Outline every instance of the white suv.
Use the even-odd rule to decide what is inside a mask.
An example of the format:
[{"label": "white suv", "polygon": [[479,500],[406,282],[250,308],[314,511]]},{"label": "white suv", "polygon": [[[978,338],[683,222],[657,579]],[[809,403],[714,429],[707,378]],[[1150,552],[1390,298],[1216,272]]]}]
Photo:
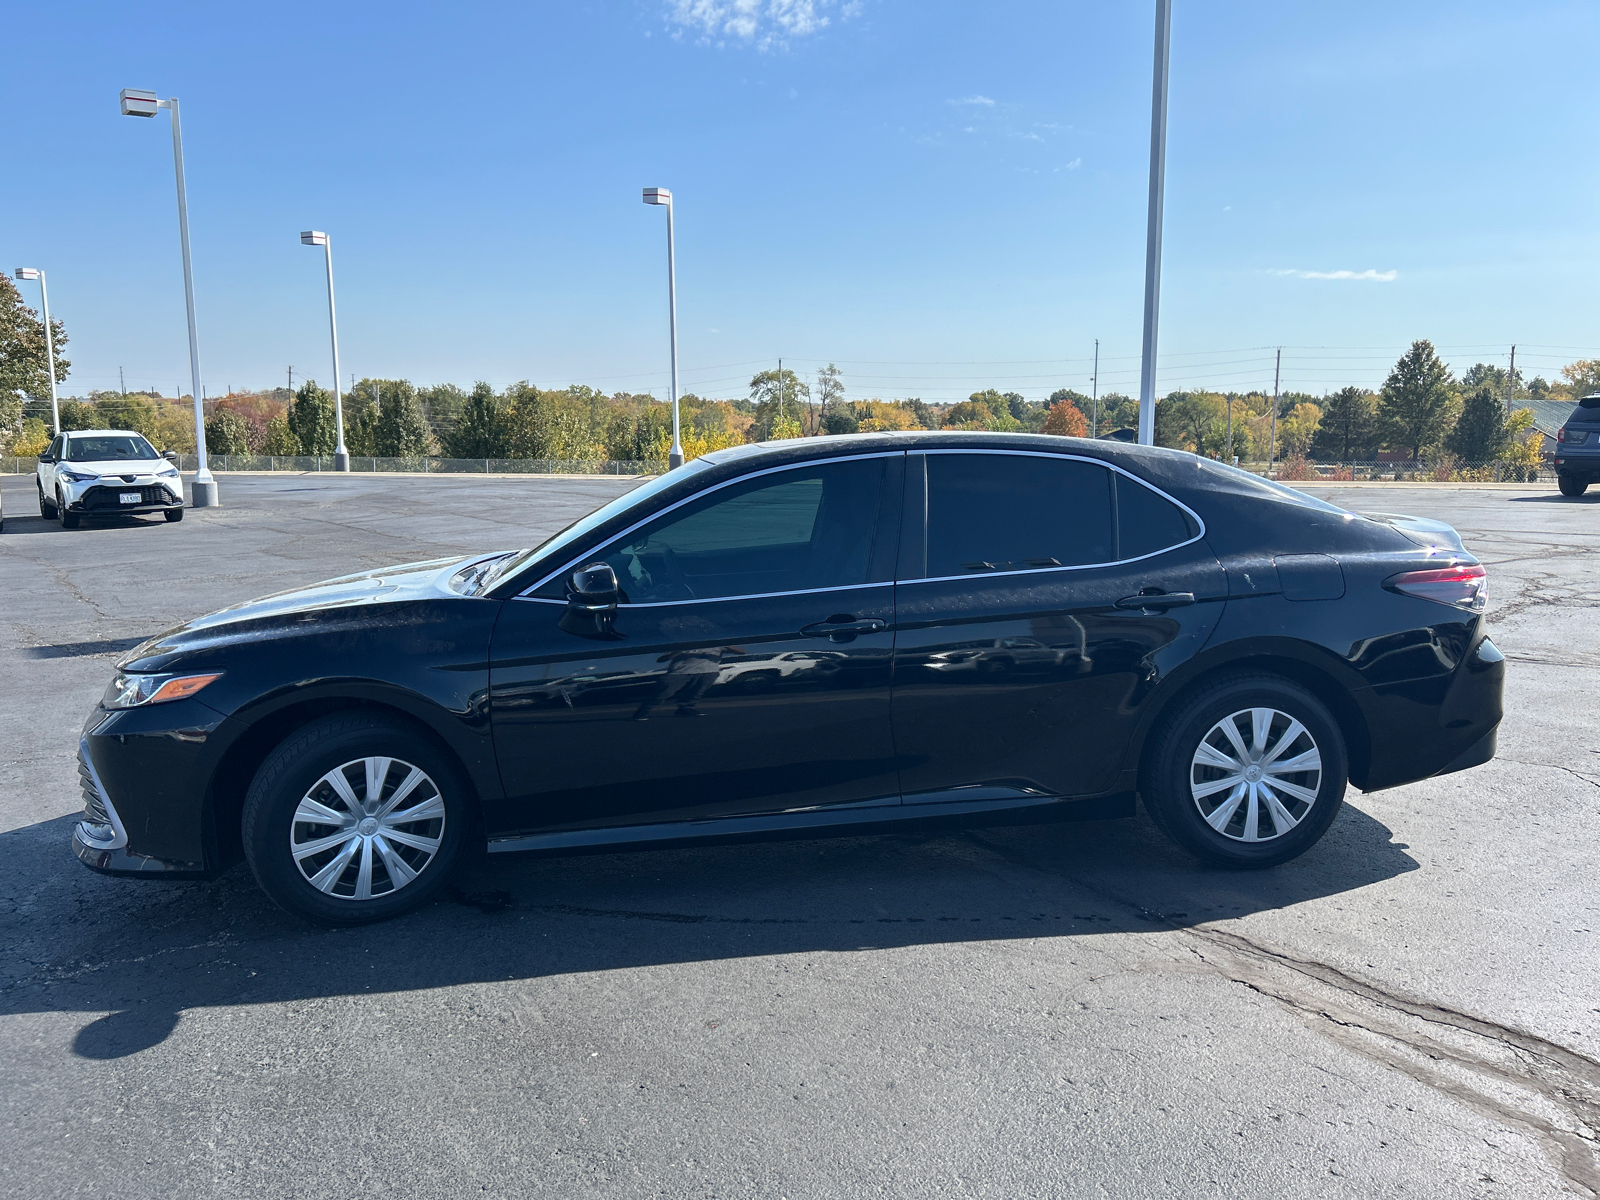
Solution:
[{"label": "white suv", "polygon": [[81,430],[59,434],[39,457],[36,472],[41,516],[59,518],[64,528],[78,528],[82,517],[161,512],[169,522],[182,520],[184,511],[183,487],[177,468],[161,456],[140,433],[126,430]]}]

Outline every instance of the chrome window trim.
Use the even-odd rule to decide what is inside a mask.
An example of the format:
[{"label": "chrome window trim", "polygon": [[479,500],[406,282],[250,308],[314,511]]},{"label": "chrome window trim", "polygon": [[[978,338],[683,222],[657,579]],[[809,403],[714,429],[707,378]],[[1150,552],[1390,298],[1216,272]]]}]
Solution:
[{"label": "chrome window trim", "polygon": [[[512,598],[566,603],[548,598],[536,597],[529,595],[583,560],[600,556],[609,548],[638,529],[690,502],[698,500],[726,487],[774,473],[841,462],[904,456],[908,451],[896,450],[814,459],[771,467],[741,475],[696,492],[653,513],[621,531],[596,551],[569,561],[561,567],[549,573]],[[798,595],[816,591],[852,590],[856,588],[875,585],[864,583],[825,589],[805,589],[791,592],[759,593],[745,596],[697,598],[685,601],[650,602],[618,606],[632,608],[753,598],[770,595]]]},{"label": "chrome window trim", "polygon": [[[895,586],[895,581],[876,582],[811,589],[689,599],[657,602],[619,603],[617,609],[640,609],[660,607],[676,607],[685,605],[713,603],[819,594]],[[555,604],[565,607],[566,601],[551,598],[517,595],[513,599],[539,603]]]},{"label": "chrome window trim", "polygon": [[[1090,463],[1125,476],[1178,507],[1196,522],[1199,532],[1189,539],[1143,555],[1097,563],[989,572],[951,576],[896,579],[896,583],[904,586],[928,583],[983,579],[1097,569],[1142,561],[1191,545],[1205,537],[1207,527],[1199,514],[1181,501],[1114,463],[1090,456],[1049,451],[967,448],[909,449],[908,454],[944,455],[959,454],[982,454],[1053,458]],[[931,489],[925,495],[925,503],[931,503]]]}]

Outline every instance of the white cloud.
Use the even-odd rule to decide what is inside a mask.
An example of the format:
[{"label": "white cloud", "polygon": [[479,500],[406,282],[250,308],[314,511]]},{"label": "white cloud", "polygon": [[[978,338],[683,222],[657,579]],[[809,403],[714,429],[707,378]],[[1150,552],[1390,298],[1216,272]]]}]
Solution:
[{"label": "white cloud", "polygon": [[952,105],[964,105],[988,107],[994,107],[996,103],[994,99],[978,94],[962,98],[949,100],[948,103]]},{"label": "white cloud", "polygon": [[1382,272],[1371,269],[1357,272],[1349,270],[1319,271],[1311,271],[1291,269],[1276,269],[1269,272],[1274,275],[1304,279],[1391,282],[1397,278],[1398,272],[1392,269]]},{"label": "white cloud", "polygon": [[1081,165],[1082,160],[1081,157],[1076,157],[1070,162],[1066,164],[1066,170],[1077,170]]},{"label": "white cloud", "polygon": [[670,24],[701,33],[701,44],[725,44],[728,39],[753,44],[761,51],[787,44],[788,39],[809,36],[827,27],[832,21],[826,10],[837,9],[840,20],[848,20],[860,14],[862,0],[849,0],[841,5],[838,0],[666,0],[665,17]]}]

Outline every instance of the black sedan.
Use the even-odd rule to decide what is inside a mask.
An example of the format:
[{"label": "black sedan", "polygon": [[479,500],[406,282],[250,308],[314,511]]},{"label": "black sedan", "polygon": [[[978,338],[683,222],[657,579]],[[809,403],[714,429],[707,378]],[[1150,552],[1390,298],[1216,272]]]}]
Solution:
[{"label": "black sedan", "polygon": [[278,904],[310,919],[342,924],[388,917],[434,896],[466,849],[561,851],[896,828],[902,824],[1131,815],[1139,796],[1160,828],[1205,861],[1246,868],[1283,863],[1314,845],[1335,818],[1348,782],[1368,792],[1480,764],[1494,756],[1504,659],[1484,634],[1485,572],[1447,525],[1404,517],[1354,514],[1224,465],[1179,452],[1046,436],[911,433],[794,440],[717,452],[648,482],[529,550],[418,564],[353,576],[239,605],[182,625],[132,650],[83,730],[79,758],[87,809],[72,838],[79,859],[102,873],[164,878],[212,876],[243,857]]}]

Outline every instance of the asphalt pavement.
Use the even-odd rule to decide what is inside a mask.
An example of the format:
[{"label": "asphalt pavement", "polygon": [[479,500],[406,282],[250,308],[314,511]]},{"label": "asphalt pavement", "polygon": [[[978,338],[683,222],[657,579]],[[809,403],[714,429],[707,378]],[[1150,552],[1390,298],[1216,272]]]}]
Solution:
[{"label": "asphalt pavement", "polygon": [[1480,769],[1349,800],[1326,839],[1298,861],[1258,874],[1203,869],[1138,820],[542,859],[495,856],[429,909],[380,926],[337,932],[303,926],[269,904],[243,866],[212,882],[167,884],[99,878],[71,858],[77,728],[108,682],[115,654],[176,621],[254,596],[385,564],[530,544],[632,484],[616,478],[226,476],[222,508],[66,531],[38,517],[29,477],[0,476],[0,1193],[19,1196],[518,1197],[1508,1197],[1600,1194],[1600,907],[1595,881],[1600,828],[1600,495],[1563,501],[1552,487],[1317,487],[1334,503],[1448,520],[1490,568],[1492,634],[1511,662],[1499,758]]}]

